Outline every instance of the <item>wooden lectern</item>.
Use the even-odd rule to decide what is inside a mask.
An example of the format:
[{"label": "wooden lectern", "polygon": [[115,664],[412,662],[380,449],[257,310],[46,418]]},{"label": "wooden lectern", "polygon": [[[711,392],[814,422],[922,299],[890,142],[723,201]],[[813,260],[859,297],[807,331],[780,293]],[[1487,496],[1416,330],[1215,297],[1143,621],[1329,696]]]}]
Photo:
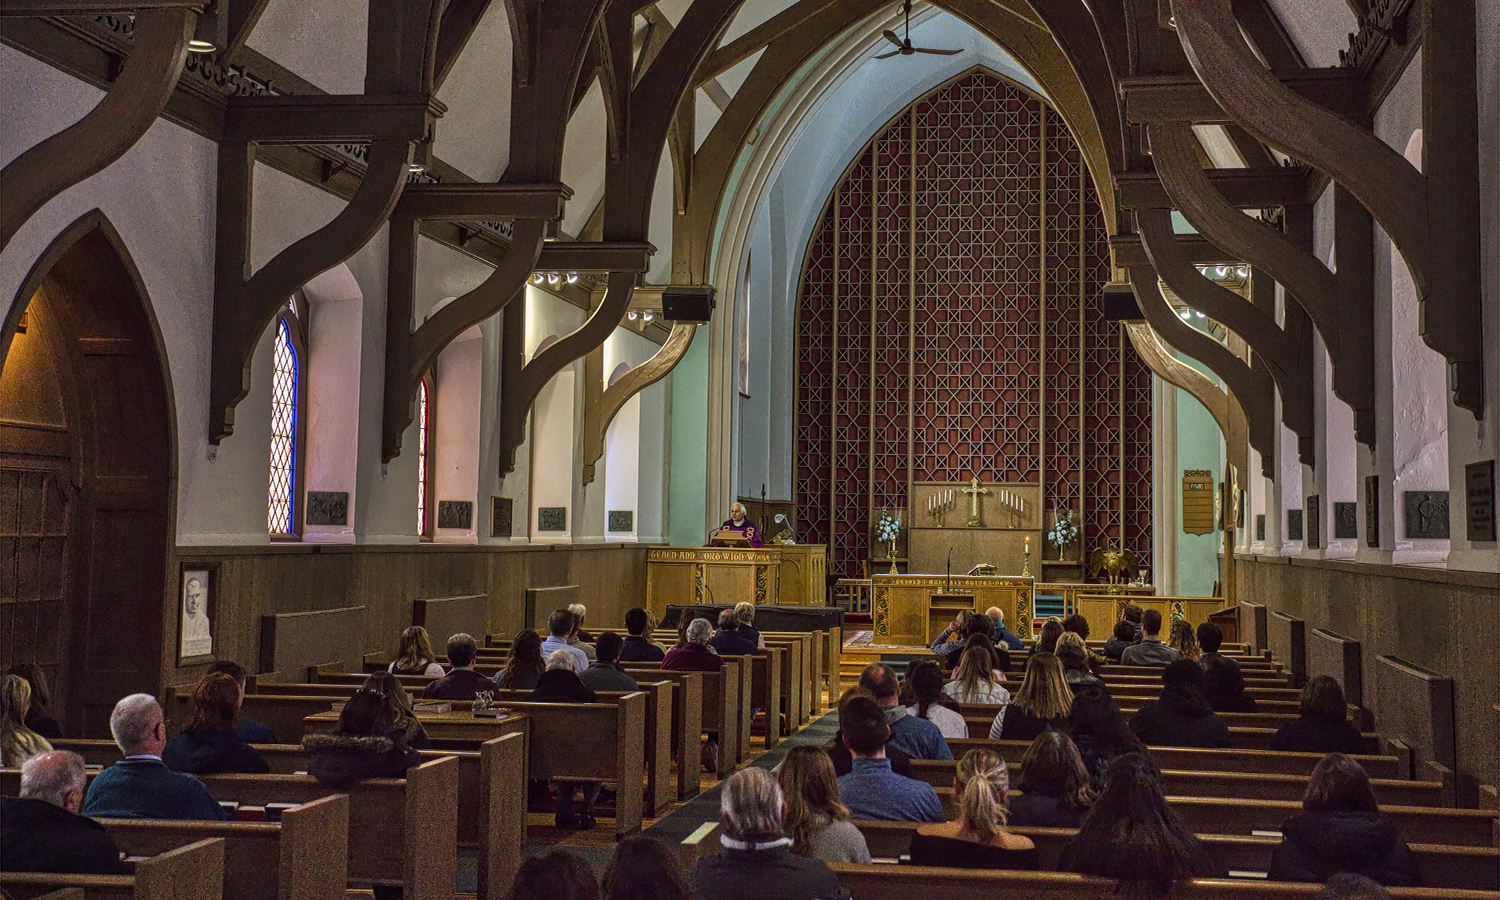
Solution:
[{"label": "wooden lectern", "polygon": [[722,528],[715,531],[710,538],[709,545],[715,547],[738,548],[750,548],[750,541],[744,532],[726,528]]}]

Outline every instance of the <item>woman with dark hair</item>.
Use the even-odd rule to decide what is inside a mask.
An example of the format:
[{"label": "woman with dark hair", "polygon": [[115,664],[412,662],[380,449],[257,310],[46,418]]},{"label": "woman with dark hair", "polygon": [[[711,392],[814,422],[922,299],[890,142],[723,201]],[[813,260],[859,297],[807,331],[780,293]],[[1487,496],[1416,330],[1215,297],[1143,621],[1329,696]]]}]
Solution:
[{"label": "woman with dark hair", "polygon": [[236,722],[241,702],[239,687],[230,676],[219,673],[204,675],[193,687],[190,699],[191,721],[184,732],[167,743],[162,754],[162,761],[173,771],[198,774],[241,773],[250,774],[264,774],[269,772],[268,763],[237,734]]},{"label": "woman with dark hair", "polygon": [[1076,836],[1069,841],[1059,857],[1059,871],[1114,877],[1120,881],[1119,890],[1127,896],[1166,896],[1178,881],[1215,874],[1214,866],[1201,845],[1166,802],[1155,767],[1146,755],[1130,754],[1115,759],[1109,766],[1105,787]]},{"label": "woman with dark hair", "polygon": [[819,859],[825,862],[870,863],[871,857],[862,833],[851,823],[849,810],[840,802],[837,779],[831,759],[823,749],[811,744],[792,747],[782,762],[778,777],[785,805],[783,823],[786,835],[792,839],[792,852],[800,856]]},{"label": "woman with dark hair", "polygon": [[605,873],[601,887],[603,900],[691,900],[695,895],[674,853],[656,839],[637,835],[619,843]]},{"label": "woman with dark hair", "polygon": [[8,673],[23,678],[28,684],[31,690],[30,705],[25,715],[24,722],[25,726],[48,741],[64,738],[58,721],[50,715],[51,693],[45,673],[39,665],[33,662],[26,662],[13,665]]},{"label": "woman with dark hair", "polygon": [[1232,745],[1227,724],[1214,711],[1204,695],[1204,673],[1195,661],[1178,660],[1167,665],[1163,671],[1163,690],[1158,700],[1142,707],[1131,720],[1130,728],[1146,745],[1153,746],[1212,748],[1226,748]]},{"label": "woman with dark hair", "polygon": [[1040,653],[1054,653],[1058,639],[1064,632],[1060,619],[1052,617],[1045,620],[1033,649],[1033,654]]},{"label": "woman with dark hair", "polygon": [[994,623],[987,615],[976,613],[967,613],[963,621],[963,642],[955,646],[950,644],[951,649],[944,651],[944,671],[954,672],[960,665],[964,652],[969,648],[975,646],[983,646],[992,658],[991,668],[1002,675],[1010,670],[1010,659],[1008,651],[1003,648],[996,647],[993,641]]},{"label": "woman with dark hair", "polygon": [[415,750],[431,749],[431,744],[423,726],[416,718],[410,696],[397,677],[388,673],[374,673],[367,677],[362,687],[385,695],[394,731],[400,733],[408,746]]},{"label": "woman with dark hair", "polygon": [[1108,767],[1116,758],[1128,754],[1146,754],[1145,747],[1128,726],[1118,705],[1107,693],[1094,688],[1084,688],[1075,696],[1066,727],[1068,733],[1078,752],[1095,791],[1102,788]]},{"label": "woman with dark hair", "polygon": [[966,647],[953,674],[953,680],[942,686],[942,692],[960,703],[1002,705],[1010,701],[1010,693],[1003,685],[1003,679],[994,668],[993,649],[986,646],[988,640],[977,636],[971,639],[972,644]]},{"label": "woman with dark hair", "polygon": [[674,649],[687,647],[690,642],[687,637],[687,630],[692,621],[697,617],[693,610],[685,608],[681,611],[677,628],[677,640],[674,645]]},{"label": "woman with dark hair", "polygon": [[312,734],[304,736],[301,746],[313,755],[308,772],[321,784],[342,790],[369,778],[401,778],[406,770],[420,764],[419,754],[404,743],[404,734],[394,728],[387,699],[383,692],[362,688],[354,692],[340,713],[336,734]]},{"label": "woman with dark hair", "polygon": [[1271,740],[1269,748],[1274,751],[1359,754],[1367,752],[1365,741],[1359,731],[1347,722],[1347,704],[1341,686],[1331,676],[1321,675],[1313,678],[1304,687],[1301,694],[1299,718],[1281,726]]},{"label": "woman with dark hair", "polygon": [[1257,712],[1257,701],[1247,693],[1242,670],[1234,660],[1216,653],[1201,656],[1199,663],[1204,670],[1205,696],[1212,708],[1217,712]]},{"label": "woman with dark hair", "polygon": [[910,861],[915,865],[1018,870],[1036,870],[1039,866],[1038,851],[1030,838],[1008,832],[1007,794],[1010,786],[1008,769],[1002,757],[991,750],[975,749],[967,752],[957,765],[954,783],[957,818],[953,821],[919,826],[910,843]]},{"label": "woman with dark hair", "polygon": [[509,659],[504,669],[494,675],[493,680],[500,689],[533,690],[546,670],[546,664],[541,653],[542,639],[535,630],[526,629],[516,634],[512,642]]},{"label": "woman with dark hair", "polygon": [[434,654],[429,635],[424,627],[413,625],[405,629],[400,637],[396,659],[390,664],[387,671],[392,674],[401,675],[425,675],[431,677],[442,677],[445,673],[442,665],[434,661]]},{"label": "woman with dark hair", "polygon": [[1096,793],[1092,786],[1091,778],[1073,741],[1063,732],[1049,731],[1038,736],[1027,749],[1015,787],[1021,793],[1010,798],[1010,825],[1017,827],[1034,827],[1079,828],[1095,800]]},{"label": "woman with dark hair", "polygon": [[[935,661],[925,660],[913,665],[908,671],[906,682],[912,692],[914,703],[907,707],[908,713],[930,721],[937,725],[945,739],[968,737],[968,728],[963,716],[958,712],[939,704],[939,700],[944,697],[945,684],[942,674]],[[980,661],[988,674],[988,657],[983,654],[982,648],[970,648],[965,655],[966,659],[971,653]],[[970,702],[986,702],[980,700]]]},{"label": "woman with dark hair", "polygon": [[592,869],[581,858],[562,850],[553,850],[545,855],[528,859],[518,869],[512,883],[511,900],[600,900],[599,886]]},{"label": "woman with dark hair", "polygon": [[1103,680],[1090,670],[1090,654],[1082,638],[1077,633],[1065,632],[1058,639],[1055,652],[1064,669],[1065,678],[1071,688],[1075,693],[1083,687],[1090,686],[1108,692]]},{"label": "woman with dark hair", "polygon": [[1282,827],[1283,840],[1273,852],[1268,875],[1273,881],[1322,882],[1339,873],[1359,874],[1388,886],[1410,886],[1419,884],[1416,862],[1392,820],[1380,812],[1368,776],[1359,764],[1342,753],[1330,753],[1314,767],[1303,801],[1303,813],[1286,819]]},{"label": "woman with dark hair", "polygon": [[1073,699],[1058,658],[1053,653],[1041,652],[1033,654],[1028,662],[1024,681],[1011,702],[1002,708],[992,723],[989,734],[991,740],[1032,740],[1045,730],[1061,728],[1066,721]]}]

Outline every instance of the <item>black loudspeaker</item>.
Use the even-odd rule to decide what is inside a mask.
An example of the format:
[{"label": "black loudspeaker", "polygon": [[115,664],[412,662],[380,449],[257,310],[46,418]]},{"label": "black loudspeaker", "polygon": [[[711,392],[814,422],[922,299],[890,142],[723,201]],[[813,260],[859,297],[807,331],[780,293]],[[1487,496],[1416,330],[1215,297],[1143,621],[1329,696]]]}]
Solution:
[{"label": "black loudspeaker", "polygon": [[1105,320],[1119,322],[1144,320],[1144,316],[1141,311],[1132,285],[1127,283],[1108,283],[1103,286],[1102,303]]},{"label": "black loudspeaker", "polygon": [[662,290],[662,317],[667,320],[700,323],[709,323],[715,305],[715,287],[707,285],[699,286],[668,286]]}]

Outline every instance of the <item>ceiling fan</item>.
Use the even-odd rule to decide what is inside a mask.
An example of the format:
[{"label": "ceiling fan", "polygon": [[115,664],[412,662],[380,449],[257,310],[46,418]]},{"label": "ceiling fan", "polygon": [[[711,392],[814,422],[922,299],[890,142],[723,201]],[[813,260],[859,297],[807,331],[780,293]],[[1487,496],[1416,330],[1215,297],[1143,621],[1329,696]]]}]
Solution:
[{"label": "ceiling fan", "polygon": [[888,53],[877,55],[875,59],[884,59],[899,55],[908,56],[919,53],[941,55],[952,55],[962,52],[961,48],[949,50],[914,47],[910,39],[910,26],[911,0],[903,0],[903,10],[905,22],[905,40],[899,39],[892,30],[886,30],[881,34],[898,49]]}]

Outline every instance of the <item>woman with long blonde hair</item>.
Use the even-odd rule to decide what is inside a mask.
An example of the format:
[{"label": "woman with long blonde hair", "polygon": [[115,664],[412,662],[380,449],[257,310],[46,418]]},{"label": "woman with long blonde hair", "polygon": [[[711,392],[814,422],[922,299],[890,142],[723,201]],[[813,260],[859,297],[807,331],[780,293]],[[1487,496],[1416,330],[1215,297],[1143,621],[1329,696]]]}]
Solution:
[{"label": "woman with long blonde hair", "polygon": [[954,783],[958,816],[954,821],[920,826],[912,838],[909,851],[912,864],[964,868],[1035,870],[1039,868],[1038,851],[1030,838],[1010,833],[1006,828],[1008,818],[1007,795],[1010,785],[1008,769],[1002,757],[991,750],[976,749],[968,752],[958,763]]},{"label": "woman with long blonde hair", "polygon": [[1010,702],[1011,695],[996,676],[990,651],[983,646],[969,646],[964,650],[952,680],[943,687],[943,692],[960,703],[1003,705]]},{"label": "woman with long blonde hair", "polygon": [[839,802],[838,784],[832,761],[823,749],[814,745],[804,745],[791,748],[780,766],[779,777],[785,808],[783,824],[786,835],[792,839],[792,853],[829,862],[852,863],[868,863],[872,860],[863,835],[850,821],[849,810]]},{"label": "woman with long blonde hair", "polygon": [[19,675],[8,674],[0,677],[0,765],[8,767],[18,767],[34,756],[51,751],[52,747],[48,741],[26,726],[25,717],[31,706],[31,689],[27,680]]},{"label": "woman with long blonde hair", "polygon": [[441,677],[445,674],[443,668],[434,658],[434,653],[428,633],[424,627],[414,625],[405,629],[401,634],[397,657],[388,668],[389,674],[402,675],[424,675],[432,677]]},{"label": "woman with long blonde hair", "polygon": [[993,721],[989,737],[996,740],[1019,740],[1030,741],[1045,730],[1061,730],[1072,706],[1073,695],[1065,676],[1063,666],[1055,654],[1046,652],[1034,653],[1027,665],[1025,677],[1021,687],[1009,704],[1002,708]]}]

